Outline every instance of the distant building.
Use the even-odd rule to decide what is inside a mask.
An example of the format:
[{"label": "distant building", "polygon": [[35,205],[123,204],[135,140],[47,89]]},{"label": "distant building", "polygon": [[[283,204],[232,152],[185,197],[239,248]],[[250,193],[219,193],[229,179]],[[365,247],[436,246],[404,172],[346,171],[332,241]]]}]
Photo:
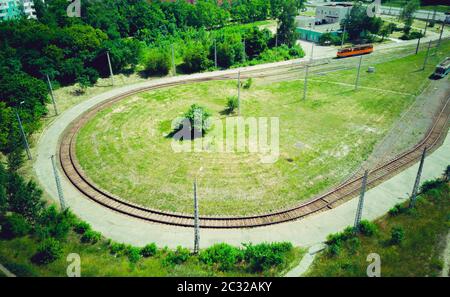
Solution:
[{"label": "distant building", "polygon": [[346,3],[343,2],[339,3],[335,3],[322,5],[316,7],[316,24],[324,24],[339,23],[349,14],[352,7],[352,3]]},{"label": "distant building", "polygon": [[308,28],[314,28],[316,20],[315,17],[303,16],[297,16],[295,19],[295,23],[297,27]]},{"label": "distant building", "polygon": [[0,0],[0,21],[12,19],[16,18],[21,15],[22,8],[24,14],[29,18],[36,18],[36,13],[34,8],[34,4],[33,0]]}]

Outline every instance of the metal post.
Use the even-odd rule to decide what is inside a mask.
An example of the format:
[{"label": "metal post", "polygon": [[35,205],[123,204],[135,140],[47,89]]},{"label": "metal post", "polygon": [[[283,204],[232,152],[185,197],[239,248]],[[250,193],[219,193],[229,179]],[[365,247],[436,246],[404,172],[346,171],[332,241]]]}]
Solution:
[{"label": "metal post", "polygon": [[27,155],[29,160],[32,160],[32,157],[30,151],[29,145],[24,131],[20,117],[16,109],[15,111],[16,115],[19,125],[19,126],[23,140],[25,148],[26,148]]},{"label": "metal post", "polygon": [[197,190],[197,180],[195,177],[194,186],[194,253],[198,255],[199,249],[200,232],[199,227],[199,211],[198,207]]},{"label": "metal post", "polygon": [[425,27],[424,34],[424,38],[426,36],[427,28],[428,26],[430,13],[428,13],[427,16]]},{"label": "metal post", "polygon": [[313,60],[314,48],[314,43],[313,41],[312,46],[311,53],[310,62],[314,61]]},{"label": "metal post", "polygon": [[431,44],[432,41],[430,40],[427,50],[426,57],[425,55],[424,63],[422,69],[422,71],[425,70],[425,69],[427,62],[430,50]]},{"label": "metal post", "polygon": [[303,100],[306,100],[307,91],[308,77],[309,69],[309,65],[306,65],[305,74],[304,85]]},{"label": "metal post", "polygon": [[417,197],[417,194],[420,182],[421,175],[423,167],[424,161],[426,154],[427,147],[425,147],[422,154],[420,162],[419,167],[415,181],[413,189],[409,206],[409,208],[414,208]]},{"label": "metal post", "polygon": [[172,61],[173,69],[173,73],[174,77],[176,75],[176,71],[175,56],[173,44],[171,44],[171,49]]},{"label": "metal post", "polygon": [[275,41],[275,47],[278,47],[278,19],[276,25]]},{"label": "metal post", "polygon": [[417,55],[418,53],[421,39],[419,36],[418,42],[416,48],[415,54]]},{"label": "metal post", "polygon": [[218,64],[217,61],[217,43],[215,38],[214,40],[214,55],[215,67],[216,69]]},{"label": "metal post", "polygon": [[106,54],[107,54],[107,58],[110,72],[110,74],[112,85],[114,85],[114,77],[112,69],[112,67],[110,59],[109,51],[107,51]]},{"label": "metal post", "polygon": [[52,164],[55,180],[56,185],[57,189],[58,195],[60,202],[61,209],[64,210],[66,209],[66,206],[63,194],[62,188],[57,170],[57,168],[54,156],[53,154],[51,157]]},{"label": "metal post", "polygon": [[359,89],[358,88],[360,73],[361,66],[362,62],[362,56],[360,56],[359,64],[358,66],[357,77],[355,83],[355,90]]},{"label": "metal post", "polygon": [[243,42],[243,62],[246,62],[246,42],[244,37]]},{"label": "metal post", "polygon": [[240,71],[238,71],[238,114],[240,117],[240,92],[241,86],[240,75]]},{"label": "metal post", "polygon": [[46,75],[47,80],[49,88],[52,101],[54,109],[56,115],[58,115],[58,113],[55,100],[52,87],[51,82],[48,75]]},{"label": "metal post", "polygon": [[359,200],[356,214],[355,218],[354,227],[355,232],[358,232],[362,216],[363,207],[364,203],[364,199],[366,188],[368,174],[368,170],[366,170],[363,177]]},{"label": "metal post", "polygon": [[341,48],[343,48],[345,35],[346,33],[346,23],[344,23],[344,27],[341,43]]},{"label": "metal post", "polygon": [[439,38],[438,43],[436,47],[437,48],[440,46],[443,33],[446,21],[445,23],[445,19],[442,24],[442,25]]}]

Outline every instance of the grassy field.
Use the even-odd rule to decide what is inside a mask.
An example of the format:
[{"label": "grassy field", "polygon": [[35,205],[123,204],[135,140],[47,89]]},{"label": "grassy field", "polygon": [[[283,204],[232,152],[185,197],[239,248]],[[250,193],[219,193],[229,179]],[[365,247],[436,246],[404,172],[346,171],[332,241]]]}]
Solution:
[{"label": "grassy field", "polygon": [[[395,120],[411,103],[426,83],[427,79],[441,53],[431,59],[426,71],[417,71],[422,66],[423,54],[377,65],[377,71],[373,75],[362,71],[359,91],[354,91],[355,70],[347,70],[311,78],[308,88],[308,101],[301,101],[304,80],[271,83],[264,80],[255,80],[251,89],[242,91],[242,114],[246,117],[280,117],[280,157],[274,164],[262,164],[257,153],[173,153],[171,145],[171,140],[165,136],[171,132],[171,121],[185,112],[191,104],[197,103],[208,108],[216,120],[224,121],[227,116],[222,114],[228,96],[236,94],[236,83],[232,81],[216,81],[186,85],[157,90],[128,98],[100,112],[82,129],[77,141],[77,155],[83,168],[91,179],[101,187],[131,201],[151,207],[169,211],[192,212],[192,181],[198,176],[200,207],[201,214],[241,215],[274,210],[290,206],[308,198],[341,181],[369,156],[376,142],[382,138]],[[450,48],[447,42],[440,50],[445,53]],[[214,127],[208,135],[215,135]],[[215,141],[209,144],[214,147]]]},{"label": "grassy field", "polygon": [[[317,257],[306,276],[366,276],[366,270],[369,263],[365,258],[371,253],[376,253],[380,255],[381,261],[381,276],[391,277],[396,276],[412,277],[425,276],[439,276],[443,267],[443,252],[445,248],[445,241],[450,225],[450,189],[447,183],[429,191],[420,196],[417,205],[416,210],[410,213],[402,213],[396,216],[387,215],[375,222],[379,230],[373,237],[358,235],[360,246],[346,242],[337,257],[324,252]],[[395,227],[401,227],[404,231],[404,239],[399,245],[390,243],[391,231]]]},{"label": "grassy field", "polygon": [[13,273],[19,276],[66,276],[66,269],[70,263],[65,258],[72,253],[79,254],[81,261],[81,276],[85,277],[92,276],[131,276],[148,277],[177,276],[191,277],[196,276],[200,277],[211,276],[276,276],[281,275],[299,263],[305,252],[302,248],[295,247],[284,255],[284,263],[262,272],[253,272],[247,266],[242,264],[234,265],[231,269],[223,271],[214,265],[208,265],[203,263],[198,256],[191,255],[186,262],[179,264],[168,264],[165,260],[170,250],[166,248],[158,249],[156,255],[146,258],[141,258],[136,262],[131,262],[127,256],[121,256],[113,255],[110,251],[108,241],[102,240],[95,244],[80,244],[80,236],[72,231],[67,240],[62,242],[63,250],[62,257],[54,262],[46,265],[36,265],[30,261],[36,250],[38,243],[34,236],[29,236],[8,240],[0,239],[0,263]]}]

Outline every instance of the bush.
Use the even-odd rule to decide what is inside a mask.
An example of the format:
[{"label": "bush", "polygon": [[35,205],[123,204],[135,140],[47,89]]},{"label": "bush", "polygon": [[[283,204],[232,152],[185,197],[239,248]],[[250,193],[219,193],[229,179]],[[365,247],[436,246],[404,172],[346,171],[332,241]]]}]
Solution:
[{"label": "bush", "polygon": [[185,262],[189,259],[190,254],[189,250],[180,246],[179,245],[175,251],[169,251],[165,259],[164,260],[164,264],[169,265],[177,265],[181,264]]},{"label": "bush", "polygon": [[388,213],[392,216],[396,216],[400,214],[405,212],[408,209],[404,207],[403,206],[403,205],[399,203],[400,204],[396,204],[393,208],[390,209]]},{"label": "bush", "polygon": [[98,242],[101,238],[101,234],[98,232],[91,230],[89,230],[85,232],[81,238],[81,242],[84,243],[89,243],[94,244]]},{"label": "bush", "polygon": [[327,251],[328,255],[333,256],[331,257],[338,256],[340,254],[341,248],[341,243],[333,243],[327,247]]},{"label": "bush", "polygon": [[361,244],[360,239],[358,237],[354,237],[350,239],[349,238],[348,242],[347,242],[350,253],[355,254],[358,249],[360,248]]},{"label": "bush", "polygon": [[376,224],[366,220],[362,220],[360,223],[359,229],[360,233],[366,236],[370,236],[369,237],[373,235],[377,232],[377,228],[378,229]]},{"label": "bush", "polygon": [[191,73],[203,71],[207,69],[213,65],[213,62],[210,60],[208,58],[209,51],[201,44],[197,42],[191,45],[187,48],[183,58],[183,63],[181,66],[182,70],[187,73]]},{"label": "bush", "polygon": [[126,254],[127,248],[127,247],[125,244],[121,243],[111,242],[109,246],[111,254],[118,256],[125,254]]},{"label": "bush", "polygon": [[157,247],[155,243],[150,243],[152,244],[147,244],[146,246],[142,248],[140,252],[143,257],[150,257],[155,255],[157,251]]},{"label": "bush", "polygon": [[91,225],[86,222],[82,221],[78,221],[74,226],[74,231],[77,233],[82,235],[83,234],[86,232],[91,230]]},{"label": "bush", "polygon": [[202,136],[210,127],[210,123],[209,119],[211,115],[207,110],[207,109],[197,104],[192,104],[188,111],[184,114],[184,118],[181,122],[176,125],[175,130],[178,131],[183,129],[183,125],[185,120],[189,121],[191,128],[191,137],[195,138],[197,133],[201,133]]},{"label": "bush", "polygon": [[2,237],[9,238],[19,237],[23,236],[27,234],[31,231],[31,226],[23,216],[19,214],[14,213],[11,215],[6,217],[1,229],[2,235]]},{"label": "bush", "polygon": [[248,78],[243,86],[244,89],[250,89],[252,85],[253,81],[252,78]]},{"label": "bush", "polygon": [[209,265],[213,265],[213,264],[217,265],[219,270],[226,271],[232,269],[235,264],[242,259],[242,251],[237,248],[224,243],[216,244],[201,252],[199,257],[202,262]]},{"label": "bush", "polygon": [[420,190],[421,193],[425,193],[430,190],[436,188],[437,188],[443,184],[444,182],[440,179],[433,179],[435,180],[430,180],[426,181],[421,185]]},{"label": "bush", "polygon": [[393,245],[399,244],[402,242],[405,236],[405,234],[403,228],[399,226],[400,227],[393,227],[391,231],[391,238],[390,240],[391,244],[395,244]]},{"label": "bush", "polygon": [[53,238],[46,238],[38,247],[37,253],[32,257],[32,261],[37,264],[47,264],[52,262],[58,259],[62,256],[63,250],[61,245],[60,242]]},{"label": "bush", "polygon": [[74,221],[74,215],[67,210],[61,212],[53,205],[43,211],[42,215],[38,218],[38,224],[36,227],[36,233],[40,239],[44,239],[50,237],[55,238],[59,240],[64,240],[67,236]]},{"label": "bush", "polygon": [[128,258],[131,263],[137,263],[141,257],[141,251],[140,249],[136,247],[131,247],[130,245],[127,250],[127,254]]},{"label": "bush", "polygon": [[167,75],[171,67],[171,59],[169,53],[169,51],[161,48],[152,48],[145,54],[144,61],[144,73],[147,75]]},{"label": "bush", "polygon": [[236,96],[229,96],[227,102],[227,112],[230,113],[234,112],[234,110],[238,108],[239,104],[238,97]]},{"label": "bush", "polygon": [[354,237],[355,237],[354,228],[349,226],[350,227],[345,228],[343,232],[332,234],[328,235],[326,242],[328,245],[335,244],[339,243],[339,244],[345,241]]},{"label": "bush", "polygon": [[249,264],[249,268],[253,271],[261,271],[269,269],[272,267],[284,264],[285,262],[285,253],[292,249],[292,243],[261,243],[263,244],[253,245],[251,244],[245,245],[244,257],[245,261]]},{"label": "bush", "polygon": [[319,44],[322,45],[340,45],[342,41],[340,37],[334,34],[330,33],[325,33],[321,35],[319,39]]}]

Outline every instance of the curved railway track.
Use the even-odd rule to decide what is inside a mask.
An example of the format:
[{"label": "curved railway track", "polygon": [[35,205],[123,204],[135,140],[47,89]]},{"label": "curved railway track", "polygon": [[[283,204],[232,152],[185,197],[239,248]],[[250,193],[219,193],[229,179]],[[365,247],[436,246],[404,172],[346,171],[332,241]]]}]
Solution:
[{"label": "curved railway track", "polygon": [[[120,100],[132,95],[154,89],[189,83],[211,80],[217,80],[230,79],[229,75],[223,75],[209,78],[193,79],[186,81],[171,83],[166,83],[148,87],[144,87],[127,92],[112,98],[105,103],[100,104],[87,111],[70,125],[63,134],[59,152],[61,165],[66,175],[73,185],[87,197],[106,207],[123,214],[152,222],[179,226],[190,227],[194,225],[193,215],[162,211],[141,206],[127,201],[96,186],[84,173],[76,157],[76,136],[81,127],[101,109],[108,107]],[[200,216],[200,227],[205,228],[245,228],[269,225],[300,219],[312,214],[333,208],[358,194],[363,176],[358,174],[327,192],[293,207],[261,215],[228,217],[222,216]],[[450,98],[449,97],[435,116],[434,123],[425,136],[416,146],[392,159],[381,164],[370,171],[368,178],[368,187],[372,187],[391,177],[400,171],[410,166],[419,159],[424,148],[429,152],[437,148],[445,138],[449,126],[450,104]]]}]

